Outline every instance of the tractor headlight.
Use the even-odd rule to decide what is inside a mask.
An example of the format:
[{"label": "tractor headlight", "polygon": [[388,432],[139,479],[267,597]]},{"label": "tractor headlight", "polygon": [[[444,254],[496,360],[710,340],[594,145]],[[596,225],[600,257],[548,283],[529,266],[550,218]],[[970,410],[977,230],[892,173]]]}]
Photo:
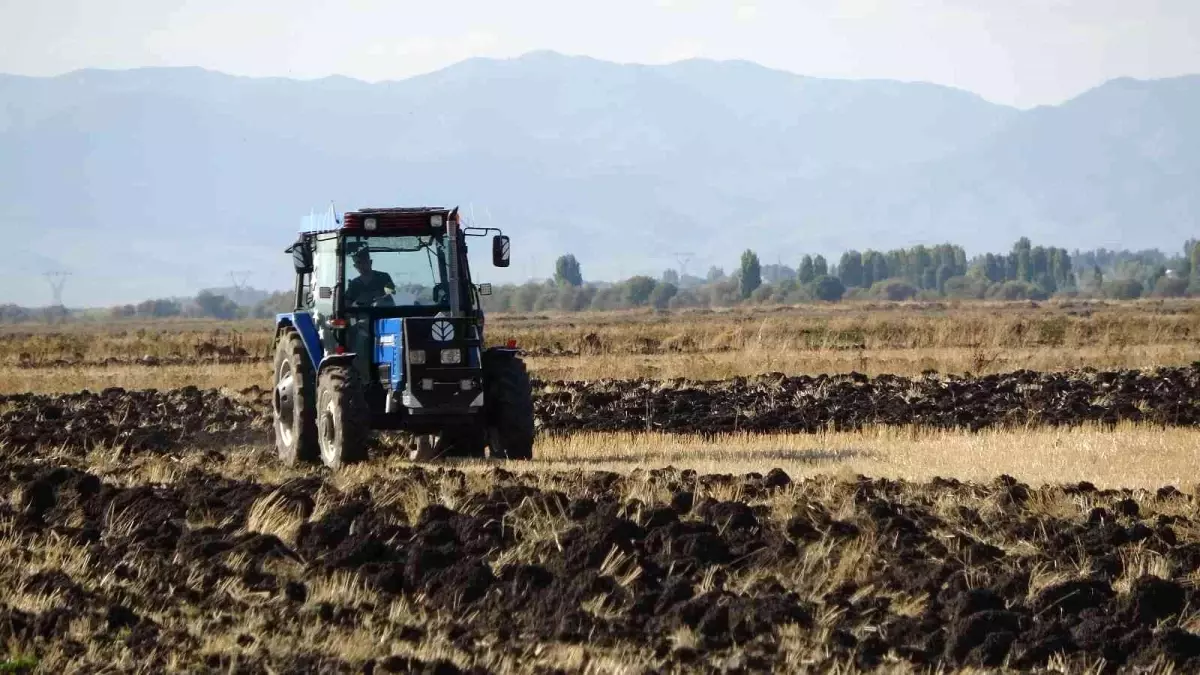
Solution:
[{"label": "tractor headlight", "polygon": [[410,350],[408,354],[408,362],[412,365],[424,365],[426,362],[426,352],[423,350]]},{"label": "tractor headlight", "polygon": [[376,218],[370,217],[365,219],[364,224],[364,228],[369,231],[376,231],[377,223]]},{"label": "tractor headlight", "polygon": [[440,363],[446,365],[457,365],[461,363],[462,359],[461,349],[443,349],[440,353]]}]

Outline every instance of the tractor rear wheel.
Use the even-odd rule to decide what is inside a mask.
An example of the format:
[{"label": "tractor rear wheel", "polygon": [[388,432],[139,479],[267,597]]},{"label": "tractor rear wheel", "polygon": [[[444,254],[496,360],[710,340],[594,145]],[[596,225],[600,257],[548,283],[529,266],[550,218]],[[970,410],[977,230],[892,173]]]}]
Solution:
[{"label": "tractor rear wheel", "polygon": [[315,379],[311,364],[299,335],[294,329],[286,328],[278,337],[274,359],[273,426],[278,456],[288,467],[304,462],[315,462],[318,457],[318,441],[315,417]]},{"label": "tractor rear wheel", "polygon": [[514,460],[527,460],[532,458],[535,428],[530,377],[522,360],[514,354],[502,352],[488,351],[483,354],[483,365],[485,384],[485,405],[487,420],[487,435],[492,457]]},{"label": "tractor rear wheel", "polygon": [[366,459],[369,430],[369,413],[364,393],[356,371],[348,364],[332,364],[322,369],[318,378],[316,415],[321,461],[328,467],[334,469]]}]

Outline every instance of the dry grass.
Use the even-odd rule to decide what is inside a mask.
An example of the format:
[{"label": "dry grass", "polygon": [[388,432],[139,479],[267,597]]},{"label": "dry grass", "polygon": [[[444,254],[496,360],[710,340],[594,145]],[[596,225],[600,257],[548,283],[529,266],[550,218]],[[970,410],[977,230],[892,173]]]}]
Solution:
[{"label": "dry grass", "polygon": [[[1178,366],[1200,360],[1200,345],[1190,344],[1146,345],[1117,349],[1095,347],[1001,350],[985,353],[971,349],[822,350],[793,351],[757,348],[710,354],[608,354],[592,356],[528,356],[525,360],[533,376],[547,381],[645,378],[715,380],[773,372],[804,374],[861,372],[873,376],[883,374],[915,376],[930,370],[946,373],[985,375],[1022,369],[1053,371],[1090,367],[1101,369],[1147,369],[1162,366]],[[168,389],[186,386],[238,390],[253,386],[270,387],[271,371],[269,363],[243,364],[197,364],[148,367],[132,365],[55,368],[23,368],[0,365],[0,393],[62,393],[118,387],[129,389]]]},{"label": "dry grass", "polygon": [[187,386],[239,390],[255,385],[268,388],[271,383],[271,365],[266,363],[256,364],[201,364],[147,367],[134,365],[106,366],[88,366],[65,368],[22,368],[10,366],[0,366],[0,393],[69,393],[83,390],[100,391],[109,387],[119,387],[130,390],[153,389],[165,390]]},{"label": "dry grass", "polygon": [[[1196,487],[1195,468],[1200,462],[1200,430],[1124,424],[1110,430],[1094,427],[993,430],[974,432],[872,426],[862,431],[814,434],[722,435],[708,437],[654,433],[588,433],[539,437],[532,462],[520,463],[473,460],[446,460],[435,465],[464,469],[469,479],[502,465],[511,470],[541,472],[607,470],[628,474],[641,469],[669,466],[706,473],[743,473],[781,468],[794,477],[829,475],[848,477],[860,475],[917,481],[939,477],[986,482],[1004,473],[1032,485],[1090,482],[1102,488],[1156,488],[1170,484],[1189,491]],[[286,468],[275,459],[272,448],[265,444],[224,449],[223,459],[215,463],[202,453],[183,452],[172,456],[137,455],[118,458],[97,450],[85,462],[89,469],[115,483],[168,482],[192,468],[214,471],[233,479],[280,483],[296,477],[325,474],[320,467]],[[429,503],[445,503],[456,509],[453,495],[431,494],[407,483],[385,483],[413,465],[403,453],[375,456],[367,463],[347,467],[329,478],[342,492],[366,487],[381,504],[397,504],[411,517]]]},{"label": "dry grass", "polygon": [[957,347],[869,350],[768,348],[753,346],[729,352],[688,354],[607,354],[592,356],[533,356],[526,359],[534,376],[547,380],[591,380],[605,378],[697,379],[712,380],[774,372],[793,374],[845,373],[858,372],[873,376],[883,374],[915,376],[930,370],[946,373],[983,375],[1025,369],[1044,371],[1056,371],[1088,367],[1100,369],[1146,369],[1161,366],[1177,366],[1200,360],[1200,345],[1186,344],[1141,345],[1117,349],[1102,347],[1056,347],[984,350]]},{"label": "dry grass", "polygon": [[[794,374],[850,372],[914,375],[926,371],[982,374],[1020,369],[1055,370],[1084,367],[1112,369],[1181,365],[1200,360],[1200,301],[1184,300],[1117,303],[1061,303],[869,304],[674,312],[615,312],[521,316],[488,316],[488,341],[495,343],[514,338],[528,352],[527,361],[535,378],[585,380],[616,377],[717,379],[776,371]],[[118,386],[130,389],[193,386],[234,389],[269,384],[270,368],[265,361],[240,364],[201,363],[146,366],[129,363],[144,356],[166,359],[198,359],[207,348],[243,349],[250,357],[269,358],[272,333],[270,322],[175,321],[158,323],[26,328],[0,330],[0,392],[62,392]],[[65,360],[71,367],[44,367]],[[123,363],[102,365],[103,360],[117,358]]]},{"label": "dry grass", "polygon": [[211,348],[243,349],[253,356],[267,356],[272,336],[271,323],[263,320],[247,320],[227,322],[211,320],[161,320],[149,321],[59,325],[24,325],[0,326],[0,363],[18,363],[21,353],[38,362],[59,359],[100,361],[107,358],[137,359],[146,356],[161,358],[178,357],[194,357],[203,352],[206,344]]},{"label": "dry grass", "polygon": [[525,348],[578,351],[583,353],[708,352],[758,347],[809,350],[857,349],[876,350],[962,348],[987,350],[1093,346],[1114,348],[1187,342],[1200,328],[1200,302],[1193,300],[1110,303],[897,303],[729,309],[720,311],[626,312],[497,317],[488,321],[493,331],[515,339]]},{"label": "dry grass", "polygon": [[994,430],[975,433],[879,427],[857,432],[837,432],[815,435],[793,434],[720,436],[713,438],[659,434],[578,434],[541,440],[535,452],[538,469],[561,470],[578,467],[624,471],[667,465],[710,473],[764,472],[779,466],[795,477],[834,474],[925,480],[938,476],[985,482],[1003,473],[1033,485],[1087,481],[1101,487],[1158,487],[1169,484],[1190,489],[1196,481],[1195,468],[1200,461],[1200,430],[1184,428],[1156,428],[1127,424],[1110,431],[1097,428]]}]

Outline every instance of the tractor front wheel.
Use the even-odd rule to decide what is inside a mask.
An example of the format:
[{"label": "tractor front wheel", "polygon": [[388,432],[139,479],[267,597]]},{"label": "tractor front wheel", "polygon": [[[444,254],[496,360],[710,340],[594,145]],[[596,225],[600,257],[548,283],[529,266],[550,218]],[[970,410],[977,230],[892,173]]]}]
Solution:
[{"label": "tractor front wheel", "polygon": [[274,359],[273,426],[278,456],[285,465],[294,466],[300,463],[316,462],[318,454],[317,430],[315,420],[315,379],[311,364],[299,335],[294,329],[285,328],[278,337]]},{"label": "tractor front wheel", "polygon": [[334,469],[366,459],[369,430],[369,414],[364,394],[356,372],[349,364],[332,364],[322,369],[318,378],[316,415],[321,461],[328,467]]},{"label": "tractor front wheel", "polygon": [[532,458],[535,429],[531,384],[524,362],[514,354],[502,352],[486,351],[484,355],[483,364],[485,383],[485,406],[487,421],[487,435],[492,457],[514,460],[527,460]]}]

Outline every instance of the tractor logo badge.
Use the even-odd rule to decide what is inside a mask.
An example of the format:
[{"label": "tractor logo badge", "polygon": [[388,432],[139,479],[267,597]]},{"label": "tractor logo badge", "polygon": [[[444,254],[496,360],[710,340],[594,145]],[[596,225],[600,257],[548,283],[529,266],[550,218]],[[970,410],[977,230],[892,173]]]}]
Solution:
[{"label": "tractor logo badge", "polygon": [[454,327],[450,322],[444,321],[437,321],[432,324],[431,329],[432,339],[436,341],[447,342],[454,339]]}]

